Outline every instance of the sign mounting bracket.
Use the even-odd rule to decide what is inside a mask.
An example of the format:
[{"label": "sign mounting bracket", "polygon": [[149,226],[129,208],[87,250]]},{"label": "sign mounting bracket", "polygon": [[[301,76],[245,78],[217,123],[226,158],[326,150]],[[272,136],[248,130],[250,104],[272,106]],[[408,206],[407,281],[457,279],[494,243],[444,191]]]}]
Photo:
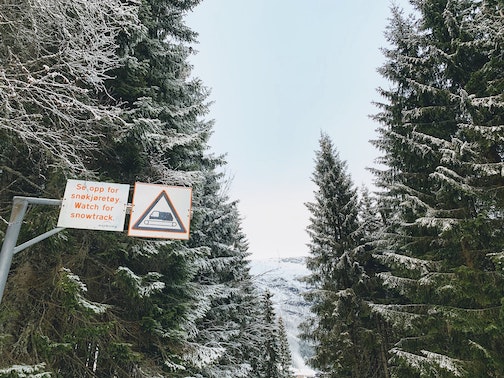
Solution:
[{"label": "sign mounting bracket", "polygon": [[56,206],[61,206],[62,200],[18,196],[14,196],[11,214],[0,253],[0,304],[2,299],[5,288],[8,275],[12,261],[13,255],[18,252],[63,230],[65,228],[56,228],[30,240],[16,247],[23,220],[29,204]]}]

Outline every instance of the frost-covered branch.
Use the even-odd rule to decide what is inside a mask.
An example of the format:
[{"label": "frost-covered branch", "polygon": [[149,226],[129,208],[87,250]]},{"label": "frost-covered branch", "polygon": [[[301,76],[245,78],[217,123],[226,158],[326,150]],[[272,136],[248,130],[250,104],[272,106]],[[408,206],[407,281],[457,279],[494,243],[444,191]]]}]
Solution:
[{"label": "frost-covered branch", "polygon": [[66,293],[73,297],[76,305],[88,310],[95,314],[99,314],[103,313],[108,310],[111,306],[106,304],[94,302],[89,300],[84,297],[84,293],[87,292],[87,286],[81,281],[80,277],[73,273],[67,268],[61,268],[60,272],[62,280],[62,285]]},{"label": "frost-covered branch", "polygon": [[476,189],[466,183],[467,179],[461,176],[453,170],[442,166],[437,166],[436,171],[431,174],[431,177],[439,180],[448,184],[453,187],[458,189],[466,193],[475,193]]},{"label": "frost-covered branch", "polygon": [[148,297],[157,292],[165,288],[165,283],[159,280],[163,276],[159,273],[155,272],[150,272],[143,276],[136,275],[132,270],[126,267],[119,267],[117,271],[124,279],[128,281],[132,288],[139,297]]},{"label": "frost-covered branch", "polygon": [[169,162],[166,161],[155,156],[151,156],[151,165],[156,173],[156,178],[155,183],[162,184],[170,185],[191,186],[199,182],[203,179],[203,174],[199,171],[185,171],[172,169],[168,168]]},{"label": "frost-covered branch", "polygon": [[417,309],[424,308],[424,305],[386,305],[382,304],[368,303],[370,308],[372,312],[378,314],[382,317],[388,322],[403,329],[413,329],[415,321],[421,318],[421,314],[416,313],[412,312],[413,309]]},{"label": "frost-covered branch", "polygon": [[53,375],[49,372],[43,372],[46,368],[46,364],[44,363],[33,365],[15,365],[5,368],[0,369],[0,376],[13,376],[22,378],[23,377],[48,378],[49,378]]},{"label": "frost-covered branch", "polygon": [[410,270],[418,271],[421,275],[425,275],[433,271],[437,271],[439,267],[439,263],[429,260],[424,260],[403,255],[392,252],[382,252],[384,253],[374,254],[372,256],[382,263],[388,266],[397,266],[403,269]]},{"label": "frost-covered branch", "polygon": [[113,106],[100,105],[97,99],[98,93],[105,94],[104,81],[109,78],[108,71],[121,65],[117,53],[116,37],[125,27],[136,23],[136,6],[126,4],[119,0],[24,0],[16,2],[4,2],[0,7],[0,29],[2,36],[0,51],[0,131],[14,136],[33,149],[37,149],[48,155],[54,162],[72,171],[85,171],[87,155],[100,147],[100,140],[106,135],[110,138],[118,137],[125,126],[119,116],[119,109]]},{"label": "frost-covered branch", "polygon": [[396,276],[395,276],[388,272],[377,273],[377,277],[380,278],[384,286],[388,287],[386,288],[397,290],[401,295],[409,292],[414,289],[418,281],[414,279]]},{"label": "frost-covered branch", "polygon": [[421,376],[439,376],[437,369],[441,369],[450,373],[455,377],[460,377],[465,375],[464,362],[460,360],[452,358],[448,356],[424,350],[420,351],[423,355],[420,355],[402,350],[398,348],[394,348],[389,352],[393,355],[392,360],[400,360],[421,373]]}]

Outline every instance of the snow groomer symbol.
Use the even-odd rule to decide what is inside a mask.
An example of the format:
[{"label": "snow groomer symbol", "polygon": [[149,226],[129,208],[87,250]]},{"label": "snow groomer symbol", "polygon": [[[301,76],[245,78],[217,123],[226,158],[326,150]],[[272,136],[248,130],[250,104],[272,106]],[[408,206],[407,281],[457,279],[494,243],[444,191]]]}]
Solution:
[{"label": "snow groomer symbol", "polygon": [[174,219],[173,214],[169,212],[159,211],[152,211],[148,218],[144,220],[145,225],[162,225],[166,227],[175,227],[179,224],[178,223],[174,221]]}]

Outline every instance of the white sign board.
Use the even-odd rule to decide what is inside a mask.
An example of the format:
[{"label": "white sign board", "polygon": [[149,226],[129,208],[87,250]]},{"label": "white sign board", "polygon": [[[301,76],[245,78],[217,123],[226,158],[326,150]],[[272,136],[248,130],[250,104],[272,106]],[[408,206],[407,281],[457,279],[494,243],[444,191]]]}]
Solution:
[{"label": "white sign board", "polygon": [[187,187],[180,187],[141,183],[136,182],[134,190],[131,215],[129,224],[128,235],[133,236],[153,238],[178,239],[189,239],[189,233],[192,196],[192,189]]},{"label": "white sign board", "polygon": [[113,231],[123,231],[130,185],[79,180],[68,180],[65,191],[61,209],[59,216],[57,227]]}]

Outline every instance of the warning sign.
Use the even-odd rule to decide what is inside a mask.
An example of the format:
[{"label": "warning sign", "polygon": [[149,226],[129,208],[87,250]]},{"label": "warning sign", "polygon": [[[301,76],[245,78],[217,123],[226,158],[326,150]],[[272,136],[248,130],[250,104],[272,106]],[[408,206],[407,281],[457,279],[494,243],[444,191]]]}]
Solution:
[{"label": "warning sign", "polygon": [[129,225],[128,236],[134,236],[155,238],[178,239],[189,239],[189,229],[192,191],[191,188],[140,183],[136,183],[133,199],[131,216]]},{"label": "warning sign", "polygon": [[149,207],[138,220],[133,227],[139,230],[144,230],[167,231],[181,233],[186,233],[186,230],[178,215],[176,210],[166,192],[163,190]]},{"label": "warning sign", "polygon": [[58,221],[57,227],[113,231],[123,231],[130,185],[124,184],[109,183],[78,180],[68,180],[66,186]]}]

